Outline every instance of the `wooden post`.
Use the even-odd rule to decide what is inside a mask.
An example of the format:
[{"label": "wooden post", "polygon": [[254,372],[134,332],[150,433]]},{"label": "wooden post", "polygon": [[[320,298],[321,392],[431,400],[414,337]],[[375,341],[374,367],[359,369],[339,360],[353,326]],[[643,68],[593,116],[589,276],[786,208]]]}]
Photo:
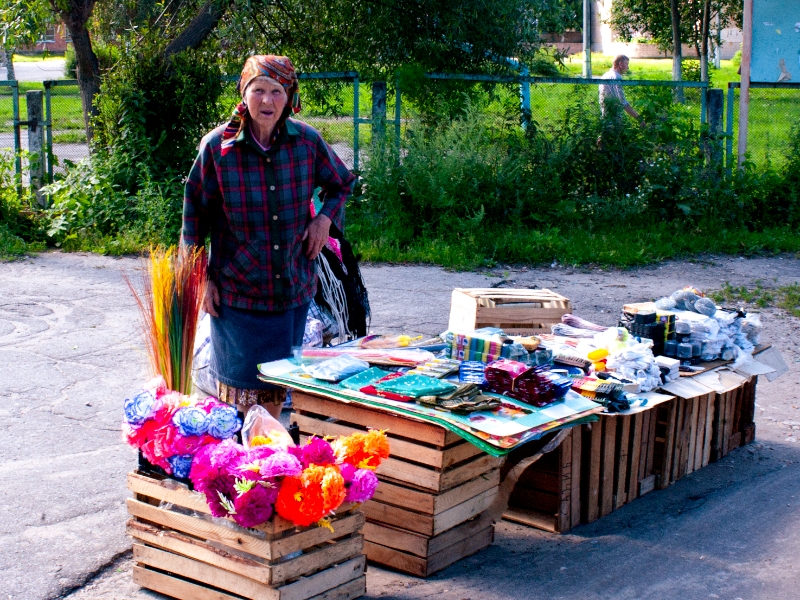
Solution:
[{"label": "wooden post", "polygon": [[387,83],[384,81],[377,81],[372,83],[372,139],[373,151],[378,151],[383,148],[385,133],[386,111]]},{"label": "wooden post", "polygon": [[31,189],[35,195],[39,204],[44,208],[46,201],[39,191],[44,180],[45,164],[44,158],[43,91],[28,91],[26,95],[28,128],[28,150],[30,154],[30,179]]},{"label": "wooden post", "polygon": [[740,102],[739,107],[739,119],[737,164],[741,168],[744,162],[747,149],[747,141],[749,106],[750,73],[752,53],[752,28],[753,0],[744,0],[743,19],[743,41],[742,48]]},{"label": "wooden post", "polygon": [[707,103],[706,107],[708,128],[708,137],[705,145],[705,149],[707,160],[712,164],[718,164],[722,159],[722,139],[723,90],[714,88],[707,90]]}]

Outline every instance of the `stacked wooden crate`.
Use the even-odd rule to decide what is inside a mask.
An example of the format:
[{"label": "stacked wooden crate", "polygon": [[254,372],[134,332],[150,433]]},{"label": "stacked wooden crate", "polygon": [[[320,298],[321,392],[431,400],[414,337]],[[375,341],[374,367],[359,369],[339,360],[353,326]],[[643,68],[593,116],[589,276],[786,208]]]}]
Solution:
[{"label": "stacked wooden crate", "polygon": [[572,312],[571,304],[569,299],[547,289],[505,289],[487,288],[465,289],[457,288],[452,292],[449,329],[453,331],[468,331],[485,327],[497,327],[512,335],[530,335],[551,332],[551,325],[561,322],[561,317]]},{"label": "stacked wooden crate", "polygon": [[342,506],[331,522],[332,529],[317,526],[299,528],[277,516],[265,524],[253,529],[240,528],[232,520],[212,518],[204,497],[175,480],[131,472],[128,476],[128,486],[134,493],[134,498],[127,501],[130,518],[126,531],[133,537],[134,581],[140,586],[176,598],[188,600],[231,600],[252,599],[286,600],[333,599],[345,600],[360,597],[366,593],[365,562],[361,532],[365,517],[351,506]]},{"label": "stacked wooden crate", "polygon": [[291,420],[298,425],[302,436],[347,435],[370,428],[385,430],[390,440],[390,456],[376,471],[381,482],[374,499],[362,506],[367,522],[364,528],[365,552],[370,561],[421,577],[426,577],[490,545],[493,540],[493,523],[487,512],[498,492],[502,459],[490,456],[459,436],[436,424],[372,408],[366,405],[295,391],[293,395],[294,414]]}]

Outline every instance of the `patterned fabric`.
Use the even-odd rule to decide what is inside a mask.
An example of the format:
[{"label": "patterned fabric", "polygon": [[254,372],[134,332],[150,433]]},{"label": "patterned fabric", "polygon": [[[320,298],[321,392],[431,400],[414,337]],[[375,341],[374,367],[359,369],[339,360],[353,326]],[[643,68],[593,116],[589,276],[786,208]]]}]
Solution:
[{"label": "patterned fabric", "polygon": [[272,404],[279,405],[283,405],[287,396],[286,389],[282,388],[265,390],[245,389],[235,388],[220,382],[218,385],[219,389],[219,400],[236,408],[244,409],[256,405]]},{"label": "patterned fabric", "polygon": [[329,217],[335,226],[342,229],[345,200],[350,195],[355,178],[314,128],[289,118],[267,153],[260,149],[247,128],[225,157],[221,151],[222,126],[204,137],[186,184],[184,198],[182,244],[202,246],[210,233],[211,245],[208,273],[219,289],[222,303],[238,308],[272,311],[283,311],[309,303],[314,295],[317,282],[314,263],[305,256],[302,235],[311,219],[309,207],[314,189],[320,186],[321,213]]},{"label": "patterned fabric", "polygon": [[[285,88],[287,95],[291,100],[290,106],[279,121],[278,126],[282,125],[290,111],[295,114],[302,110],[298,90],[298,81],[296,73],[290,59],[284,56],[266,55],[255,55],[248,58],[236,87],[242,96],[250,82],[258,76],[265,76],[277,81]],[[242,102],[236,106],[229,121],[222,134],[222,155],[228,154],[234,143],[243,139],[244,132],[249,118],[246,104]]]},{"label": "patterned fabric", "polygon": [[[626,98],[623,90],[623,86],[611,84],[604,84],[599,86],[599,99],[602,113],[605,115],[606,105],[609,101],[620,103],[622,107],[629,106],[629,103]],[[622,80],[622,75],[613,69],[609,69],[601,78],[605,80]]]}]

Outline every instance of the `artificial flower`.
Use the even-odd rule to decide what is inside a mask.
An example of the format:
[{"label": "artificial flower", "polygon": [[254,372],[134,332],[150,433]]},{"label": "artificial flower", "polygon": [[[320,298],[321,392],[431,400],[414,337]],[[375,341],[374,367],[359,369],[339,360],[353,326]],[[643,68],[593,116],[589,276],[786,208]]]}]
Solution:
[{"label": "artificial flower", "polygon": [[209,431],[210,421],[209,415],[201,409],[193,406],[186,406],[178,409],[171,420],[182,436],[199,436],[204,434]]},{"label": "artificial flower", "polygon": [[305,468],[311,464],[322,465],[334,464],[336,457],[330,443],[323,439],[315,437],[312,437],[300,448],[301,452],[300,458]]},{"label": "artificial flower", "polygon": [[235,408],[225,405],[220,405],[212,408],[208,415],[208,433],[216,438],[223,439],[229,438],[235,434],[242,426],[242,422]]},{"label": "artificial flower", "polygon": [[128,424],[135,426],[141,425],[147,420],[153,417],[158,405],[154,392],[148,389],[141,391],[131,398],[126,399],[124,403],[124,408],[125,418]]},{"label": "artificial flower", "polygon": [[371,499],[374,495],[379,482],[375,472],[369,469],[356,469],[349,483],[344,501],[345,502],[363,503]]},{"label": "artificial flower", "polygon": [[371,430],[366,433],[355,433],[349,436],[337,438],[332,444],[338,462],[351,464],[359,468],[376,469],[382,461],[389,456],[389,444],[388,439],[383,431]]},{"label": "artificial flower", "polygon": [[283,451],[277,451],[262,461],[260,469],[260,474],[266,478],[271,478],[293,476],[297,476],[301,474],[303,470],[301,462],[293,455]]},{"label": "artificial flower", "polygon": [[192,466],[193,454],[185,454],[181,455],[173,455],[166,460],[170,464],[173,476],[177,478],[184,479],[188,477]]},{"label": "artificial flower", "polygon": [[256,485],[244,493],[239,495],[233,502],[235,513],[233,517],[237,524],[243,527],[254,527],[265,523],[271,516],[273,512],[273,506],[276,500],[278,493],[276,489]]},{"label": "artificial flower", "polygon": [[299,526],[308,526],[318,521],[325,516],[321,486],[317,485],[311,486],[305,484],[301,476],[287,477],[282,480],[275,507],[276,512],[284,518]]}]

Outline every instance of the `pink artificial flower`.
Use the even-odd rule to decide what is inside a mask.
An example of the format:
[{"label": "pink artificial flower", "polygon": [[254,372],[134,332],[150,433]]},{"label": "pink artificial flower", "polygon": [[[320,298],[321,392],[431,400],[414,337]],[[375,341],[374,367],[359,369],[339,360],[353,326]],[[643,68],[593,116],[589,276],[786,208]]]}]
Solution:
[{"label": "pink artificial flower", "polygon": [[373,497],[379,482],[377,477],[373,470],[366,469],[357,469],[349,486],[347,486],[347,492],[344,502],[364,503]]},{"label": "pink artificial flower", "polygon": [[268,520],[273,512],[274,504],[277,498],[278,492],[277,488],[269,488],[256,484],[253,488],[237,497],[234,502],[235,513],[233,517],[237,524],[243,527],[254,527],[262,524]]},{"label": "pink artificial flower", "polygon": [[262,462],[260,472],[263,477],[271,479],[288,476],[297,476],[302,473],[303,467],[300,461],[296,457],[289,453],[284,451],[276,451]]},{"label": "pink artificial flower", "polygon": [[304,469],[311,464],[323,465],[334,464],[336,458],[331,444],[322,438],[312,437],[305,445],[301,447],[301,459]]}]

